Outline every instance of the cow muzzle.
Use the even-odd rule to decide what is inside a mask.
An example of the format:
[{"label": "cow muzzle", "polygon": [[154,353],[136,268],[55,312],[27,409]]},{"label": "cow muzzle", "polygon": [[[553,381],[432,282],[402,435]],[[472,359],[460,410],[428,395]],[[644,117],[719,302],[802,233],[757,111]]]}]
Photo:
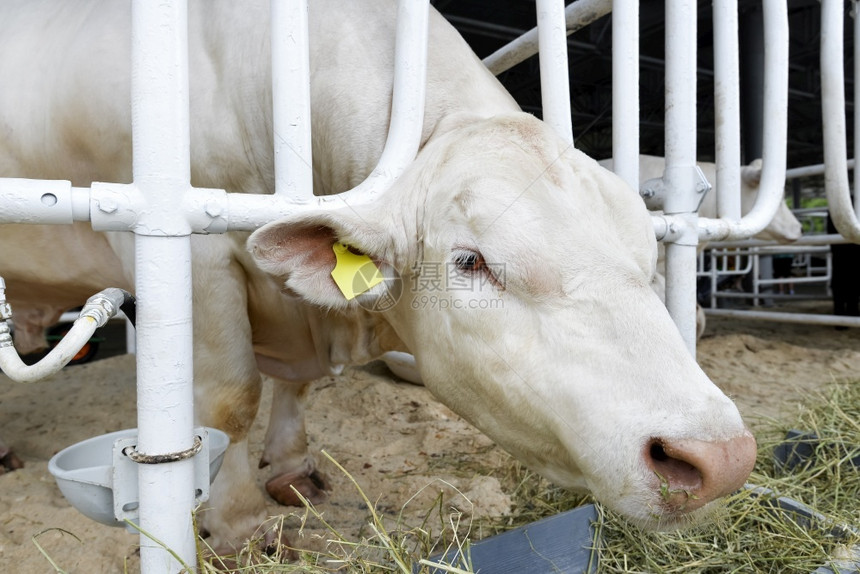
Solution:
[{"label": "cow muzzle", "polygon": [[743,434],[734,438],[718,441],[704,441],[692,439],[671,439],[653,438],[646,444],[643,455],[648,468],[654,472],[653,483],[660,497],[660,506],[665,514],[685,514],[701,508],[712,501],[736,491],[743,486],[754,466],[756,457],[756,441],[750,432],[746,430]]}]

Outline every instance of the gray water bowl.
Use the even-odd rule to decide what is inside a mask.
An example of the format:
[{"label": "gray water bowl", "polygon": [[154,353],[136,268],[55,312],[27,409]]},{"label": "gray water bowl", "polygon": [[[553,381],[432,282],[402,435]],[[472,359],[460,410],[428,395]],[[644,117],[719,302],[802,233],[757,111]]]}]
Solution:
[{"label": "gray water bowl", "polygon": [[[114,492],[116,475],[114,460],[114,446],[118,441],[127,442],[137,438],[137,429],[126,429],[91,438],[67,447],[52,457],[48,464],[48,470],[54,476],[60,490],[69,503],[86,516],[100,523],[112,526],[127,526],[125,522],[116,517],[114,507]],[[220,468],[229,440],[228,436],[222,431],[207,427],[205,433],[209,439],[203,442],[208,445],[208,453],[201,452],[194,458],[208,458],[208,480],[211,484]],[[131,486],[135,491],[131,496],[136,498],[136,475]],[[196,485],[198,494],[200,493],[200,485]],[[208,482],[205,489],[208,497]],[[202,429],[195,429],[199,435]]]}]

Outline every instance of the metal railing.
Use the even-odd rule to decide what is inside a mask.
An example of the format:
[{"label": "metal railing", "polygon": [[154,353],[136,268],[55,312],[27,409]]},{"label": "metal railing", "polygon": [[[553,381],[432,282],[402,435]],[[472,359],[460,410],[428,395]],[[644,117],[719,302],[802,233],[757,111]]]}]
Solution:
[{"label": "metal railing", "polygon": [[[95,183],[89,188],[73,188],[68,181],[0,179],[0,223],[69,224],[75,221],[90,221],[95,231],[127,231],[135,233],[135,293],[138,298],[136,329],[138,405],[137,451],[151,456],[188,451],[193,445],[191,234],[254,229],[270,221],[308,208],[334,206],[348,198],[352,204],[368,201],[400,175],[418,150],[423,122],[429,1],[403,0],[399,3],[391,126],[383,155],[375,171],[356,188],[335,196],[315,197],[310,182],[310,119],[306,89],[285,114],[275,106],[276,190],[275,196],[231,195],[220,189],[197,189],[190,186],[190,153],[187,0],[160,3],[137,0],[131,4],[133,184]],[[193,534],[194,466],[192,457],[174,462],[138,465],[141,572],[148,573],[179,572],[185,565],[196,569],[196,546]],[[284,87],[309,86],[307,0],[273,0],[273,91],[282,93]],[[14,367],[5,373],[14,379]]]},{"label": "metal railing", "polygon": [[[839,234],[807,235],[797,242],[789,245],[754,240],[713,243],[700,256],[697,277],[707,279],[705,314],[750,319],[825,325],[860,327],[860,318],[817,312],[765,310],[778,302],[783,309],[793,303],[814,300],[824,301],[833,298],[830,287],[833,276],[833,265],[830,245],[851,243]],[[793,256],[792,273],[789,277],[774,278],[761,276],[760,258],[789,253]],[[791,292],[778,292],[773,289],[781,285]],[[747,281],[749,289],[740,288],[741,281]]]}]

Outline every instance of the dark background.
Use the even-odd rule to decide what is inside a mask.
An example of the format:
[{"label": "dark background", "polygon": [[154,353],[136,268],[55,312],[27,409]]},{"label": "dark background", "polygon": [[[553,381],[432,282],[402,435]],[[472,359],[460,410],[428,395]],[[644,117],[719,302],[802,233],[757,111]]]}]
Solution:
[{"label": "dark background", "polygon": [[[573,127],[576,147],[598,159],[611,156],[612,104],[611,55],[612,27],[610,14],[568,37]],[[788,167],[822,163],[819,55],[820,31],[820,4],[818,0],[788,0],[790,28],[790,55]],[[530,0],[431,0],[432,4],[458,29],[479,56],[483,58],[536,25],[535,4]],[[640,146],[642,154],[663,155],[664,2],[660,0],[640,0]],[[712,2],[699,0],[698,5],[698,155],[699,161],[714,161],[714,147]],[[739,0],[739,13],[741,49],[742,110],[745,90],[755,93],[761,70],[754,65],[762,47],[761,1]],[[537,55],[498,76],[524,109],[540,117],[541,111]],[[846,45],[845,62],[849,150],[853,150],[853,58],[851,44],[853,20],[848,14],[850,2],[845,2]],[[749,129],[757,120],[742,114],[742,151],[745,164],[761,154],[756,148],[757,129]]]}]

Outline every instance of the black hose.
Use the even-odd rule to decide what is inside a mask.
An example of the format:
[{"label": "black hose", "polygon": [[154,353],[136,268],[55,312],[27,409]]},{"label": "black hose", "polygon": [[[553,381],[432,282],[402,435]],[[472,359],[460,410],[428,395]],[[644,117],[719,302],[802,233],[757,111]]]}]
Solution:
[{"label": "black hose", "polygon": [[124,313],[133,326],[135,326],[136,314],[136,300],[134,296],[127,291],[121,289],[124,297],[123,302],[120,306],[120,310]]}]

